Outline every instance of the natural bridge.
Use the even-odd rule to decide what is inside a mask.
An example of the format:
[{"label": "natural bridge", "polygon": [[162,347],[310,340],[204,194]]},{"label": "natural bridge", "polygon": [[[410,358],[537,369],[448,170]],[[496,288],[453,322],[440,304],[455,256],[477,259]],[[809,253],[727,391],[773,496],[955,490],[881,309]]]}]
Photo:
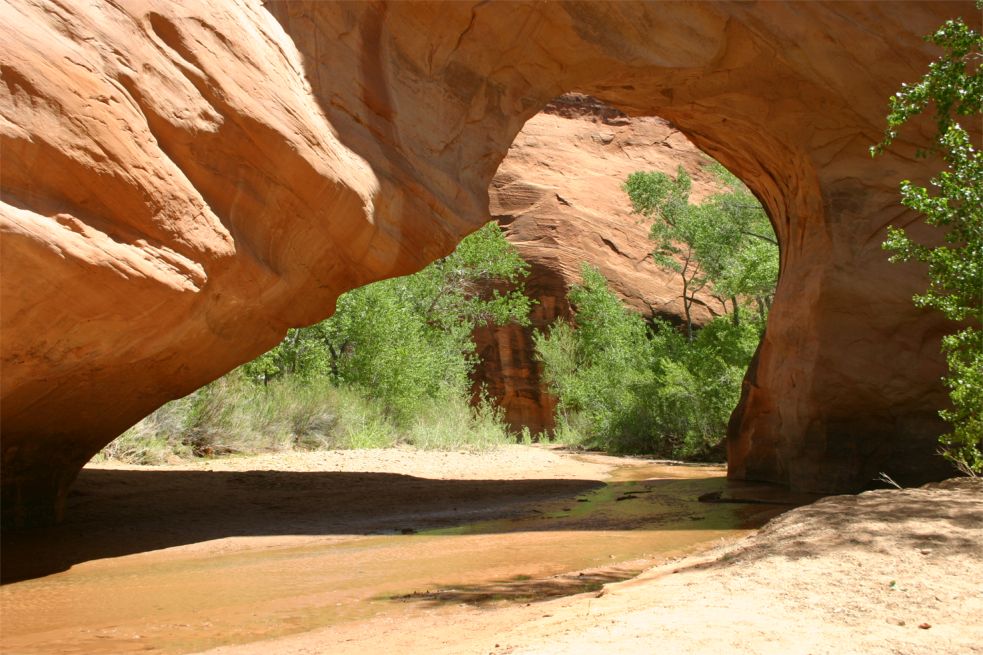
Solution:
[{"label": "natural bridge", "polygon": [[80,3],[16,0],[0,5],[2,196],[2,477],[4,518],[23,522],[53,518],[82,464],[119,433],[168,399],[178,398],[275,345],[289,328],[328,316],[339,294],[370,281],[415,271],[451,250],[459,239],[488,220],[488,186],[517,132],[553,98],[570,90],[591,94],[630,115],[660,115],[744,180],[768,209],[782,248],[781,277],[765,337],[747,378],[729,433],[729,476],[824,492],[858,490],[883,470],[907,484],[942,477],[946,469],[934,454],[944,399],[939,338],[946,327],[940,316],[914,308],[909,298],[925,284],[922,269],[890,264],[880,246],[887,226],[917,221],[897,203],[899,179],[927,180],[929,167],[913,153],[930,131],[913,129],[886,155],[872,161],[867,149],[882,133],[888,95],[920,75],[935,52],[919,38],[949,17],[974,13],[971,2],[877,3],[363,3],[145,0]]}]

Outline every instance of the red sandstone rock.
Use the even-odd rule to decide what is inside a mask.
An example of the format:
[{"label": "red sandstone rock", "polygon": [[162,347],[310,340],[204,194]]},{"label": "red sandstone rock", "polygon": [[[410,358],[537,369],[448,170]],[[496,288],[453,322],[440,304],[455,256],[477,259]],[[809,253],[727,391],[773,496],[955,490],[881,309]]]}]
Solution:
[{"label": "red sandstone rock", "polygon": [[[713,181],[703,167],[710,160],[664,120],[657,118],[628,118],[612,107],[583,96],[571,95],[559,99],[525,124],[498,170],[490,188],[490,211],[506,228],[507,237],[531,266],[526,292],[536,300],[527,329],[516,325],[481,327],[474,333],[481,360],[475,378],[502,407],[507,421],[515,432],[527,427],[534,433],[553,429],[555,401],[543,387],[533,353],[532,332],[570,315],[567,294],[572,285],[580,282],[581,262],[598,267],[628,306],[648,317],[659,316],[680,324],[683,314],[679,277],[656,266],[650,255],[649,222],[634,214],[622,186],[630,172],[659,170],[673,175],[682,164],[694,179],[693,198],[699,200],[713,190]],[[700,325],[721,309],[711,297],[700,297],[705,304],[696,306],[694,320]]]},{"label": "red sandstone rock", "polygon": [[125,3],[16,0],[0,4],[0,105],[2,276],[3,511],[51,513],[84,461],[133,421],[165,401],[186,393],[275,344],[287,328],[329,315],[337,294],[367,281],[417,270],[487,220],[488,186],[516,133],[553,97],[576,88],[634,115],[659,115],[744,179],[768,207],[783,249],[782,276],[764,343],[731,427],[730,474],[825,491],[856,489],[882,470],[904,483],[940,474],[930,460],[941,425],[934,412],[944,399],[937,339],[946,326],[936,314],[912,309],[909,297],[925,283],[921,268],[890,265],[879,246],[887,224],[915,220],[897,204],[897,179],[927,179],[930,164],[912,157],[913,142],[902,138],[895,153],[872,162],[866,150],[884,126],[885,100],[903,80],[915,79],[935,53],[920,37],[952,15],[975,15],[972,2],[872,3],[367,3],[133,0]]}]

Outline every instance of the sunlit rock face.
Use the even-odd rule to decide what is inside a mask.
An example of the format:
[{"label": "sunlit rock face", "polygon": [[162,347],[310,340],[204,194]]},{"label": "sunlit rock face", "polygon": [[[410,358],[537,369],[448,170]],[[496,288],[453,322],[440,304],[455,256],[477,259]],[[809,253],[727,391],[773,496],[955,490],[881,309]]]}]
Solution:
[{"label": "sunlit rock face", "polygon": [[[501,408],[512,431],[549,432],[554,428],[555,400],[544,387],[534,353],[533,330],[546,330],[555,320],[571,318],[567,295],[572,285],[580,283],[580,268],[583,261],[599,269],[628,307],[644,316],[663,318],[677,324],[683,323],[682,285],[678,275],[659,268],[651,257],[650,222],[634,213],[622,186],[630,173],[637,171],[660,171],[674,176],[682,165],[693,179],[691,198],[695,203],[718,188],[705,166],[710,160],[664,119],[649,117],[632,118],[585,95],[568,94],[550,103],[545,110],[528,121],[511,146],[489,189],[491,214],[503,225],[508,239],[531,266],[525,290],[534,301],[529,325],[482,326],[474,334],[480,361],[475,375],[476,393],[482,390]],[[694,322],[699,326],[724,309],[709,295],[699,295],[693,309]]]},{"label": "sunlit rock face", "polygon": [[359,284],[419,269],[488,219],[488,186],[517,133],[552,98],[572,89],[592,95],[632,115],[659,115],[744,179],[769,209],[783,248],[782,277],[768,330],[730,434],[731,475],[826,491],[857,489],[882,470],[908,482],[940,474],[931,457],[943,397],[938,338],[945,326],[937,316],[913,309],[908,298],[925,282],[920,268],[890,265],[879,246],[886,224],[915,220],[897,205],[897,179],[925,180],[931,170],[904,140],[896,153],[872,162],[866,149],[881,133],[886,99],[902,80],[915,79],[935,53],[919,38],[948,17],[975,12],[971,3],[368,3],[134,0],[122,3],[15,0],[0,5],[0,147],[2,151],[2,389],[4,513],[22,521],[51,518],[80,465],[115,435],[158,405],[192,390],[276,343],[287,328],[328,316],[337,295]]}]

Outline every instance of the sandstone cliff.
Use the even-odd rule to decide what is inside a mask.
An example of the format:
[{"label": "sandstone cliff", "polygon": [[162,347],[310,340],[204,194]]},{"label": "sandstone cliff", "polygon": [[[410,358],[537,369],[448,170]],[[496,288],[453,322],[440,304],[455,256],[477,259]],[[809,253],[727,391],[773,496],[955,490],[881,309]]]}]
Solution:
[{"label": "sandstone cliff", "polygon": [[938,339],[947,326],[937,315],[911,307],[910,296],[925,284],[922,269],[889,264],[880,246],[886,225],[916,220],[897,204],[897,179],[926,180],[931,166],[911,154],[928,133],[907,132],[890,155],[872,162],[866,150],[882,131],[886,99],[902,81],[915,79],[935,53],[921,38],[950,16],[976,14],[971,2],[657,3],[332,3],[315,0],[129,1],[13,0],[0,4],[0,108],[2,271],[2,475],[4,513],[24,520],[53,515],[81,464],[123,429],[168,399],[181,396],[274,345],[289,327],[324,318],[341,292],[374,279],[416,271],[489,218],[487,189],[516,134],[550,99],[575,88],[636,115],[658,115],[745,180],[769,209],[782,247],[782,275],[765,337],[730,434],[730,475],[825,491],[857,489],[882,470],[908,483],[942,473],[932,458],[944,394]]},{"label": "sandstone cliff", "polygon": [[[527,426],[534,433],[554,428],[555,401],[543,387],[533,351],[532,330],[545,328],[558,318],[569,318],[567,294],[571,286],[579,282],[582,261],[598,267],[628,306],[647,317],[658,316],[676,323],[684,321],[679,277],[656,266],[650,255],[649,222],[632,213],[630,202],[621,187],[630,172],[656,170],[675,175],[678,165],[683,165],[694,180],[692,196],[695,202],[713,190],[714,182],[704,169],[707,158],[665,120],[650,117],[630,118],[612,107],[577,93],[561,97],[527,122],[511,146],[490,187],[490,212],[505,227],[507,237],[531,266],[526,293],[537,302],[530,317],[531,325],[525,328],[515,325],[481,327],[474,334],[481,360],[475,378],[503,408],[507,421],[516,432]],[[700,325],[721,309],[712,298],[701,296],[693,318]]]}]

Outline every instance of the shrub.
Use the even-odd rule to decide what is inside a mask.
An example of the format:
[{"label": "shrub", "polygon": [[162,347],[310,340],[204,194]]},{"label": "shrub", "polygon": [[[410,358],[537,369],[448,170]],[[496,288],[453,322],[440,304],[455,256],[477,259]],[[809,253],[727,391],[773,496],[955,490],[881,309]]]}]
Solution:
[{"label": "shrub", "polygon": [[486,321],[526,323],[531,301],[523,294],[522,281],[529,269],[493,222],[462,241],[455,252],[414,275],[375,283],[341,296],[334,316],[313,326],[291,329],[280,345],[220,379],[155,411],[107,447],[102,455],[139,463],[160,462],[174,456],[204,456],[289,449],[380,447],[408,443],[427,448],[485,447],[508,440],[500,415],[486,402],[470,407],[470,374],[475,364],[473,327]]},{"label": "shrub", "polygon": [[761,324],[753,319],[734,324],[728,317],[718,318],[696,333],[692,342],[670,324],[656,319],[650,325],[622,304],[598,271],[587,266],[582,270],[584,283],[573,288],[569,294],[575,315],[575,327],[560,320],[546,333],[533,334],[537,356],[544,365],[544,376],[551,391],[558,397],[557,439],[566,443],[625,453],[647,453],[686,459],[720,459],[729,415],[738,402],[742,378],[759,340]]},{"label": "shrub", "polygon": [[[916,306],[933,308],[954,322],[941,344],[950,371],[944,382],[950,392],[951,407],[940,411],[941,417],[951,425],[951,431],[940,437],[941,453],[963,473],[974,476],[983,475],[983,158],[968,132],[958,122],[967,118],[978,129],[983,101],[983,35],[959,19],[947,21],[925,39],[944,49],[945,53],[929,65],[927,73],[916,84],[904,84],[889,100],[888,124],[883,141],[870,149],[873,156],[890,147],[905,123],[934,106],[936,134],[927,149],[914,152],[919,157],[938,156],[943,167],[926,188],[905,180],[900,182],[901,204],[924,216],[925,223],[941,229],[941,243],[926,245],[911,238],[904,228],[890,227],[884,248],[893,252],[891,262],[917,261],[927,265],[929,283],[925,293],[914,296]],[[977,10],[983,9],[983,1],[977,0]]]}]

